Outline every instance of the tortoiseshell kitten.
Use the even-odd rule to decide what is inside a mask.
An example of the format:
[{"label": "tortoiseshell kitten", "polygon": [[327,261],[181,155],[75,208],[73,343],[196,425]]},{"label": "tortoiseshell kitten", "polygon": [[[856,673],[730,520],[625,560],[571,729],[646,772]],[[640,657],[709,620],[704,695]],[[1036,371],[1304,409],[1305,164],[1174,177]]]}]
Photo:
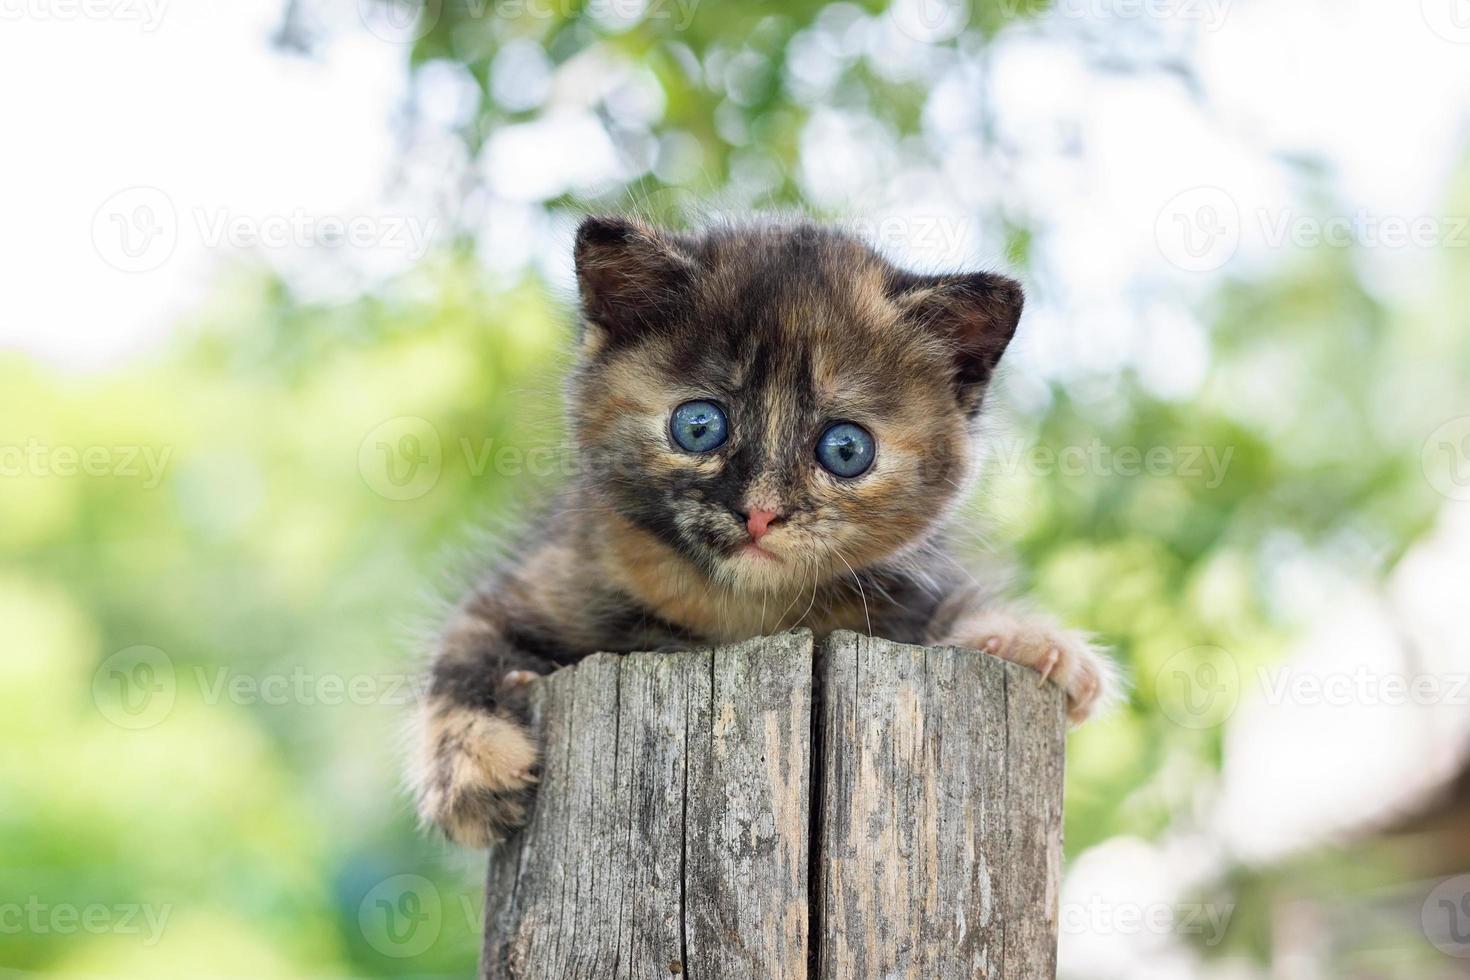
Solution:
[{"label": "tortoiseshell kitten", "polygon": [[459,843],[482,847],[503,837],[523,821],[538,754],[524,724],[525,686],[533,677],[597,652],[701,647],[806,625],[819,636],[840,628],[906,642],[974,647],[1034,668],[1066,691],[1073,720],[1086,718],[1112,677],[1108,662],[1082,635],[998,601],[947,554],[944,524],[974,476],[980,451],[978,422],[988,383],[1018,324],[1024,298],[1018,283],[993,274],[921,275],[901,271],[846,233],[805,224],[715,228],[698,235],[662,232],[622,218],[589,218],[580,227],[574,249],[583,324],[579,360],[569,383],[570,423],[583,474],[550,509],[518,556],[465,598],[440,637],[422,724],[417,792],[420,814]]}]

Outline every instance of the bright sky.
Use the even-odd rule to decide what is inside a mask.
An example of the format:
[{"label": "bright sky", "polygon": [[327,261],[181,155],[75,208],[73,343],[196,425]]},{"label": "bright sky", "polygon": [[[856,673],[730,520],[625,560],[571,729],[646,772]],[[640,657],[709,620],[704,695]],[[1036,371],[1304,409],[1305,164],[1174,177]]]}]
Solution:
[{"label": "bright sky", "polygon": [[[1018,356],[1045,372],[1135,364],[1163,390],[1185,395],[1205,368],[1203,334],[1183,299],[1209,288],[1221,267],[1236,275],[1278,261],[1293,217],[1318,213],[1273,154],[1311,155],[1326,162],[1341,192],[1326,214],[1405,222],[1437,215],[1466,141],[1464,105],[1448,93],[1470,91],[1470,30],[1453,16],[1461,0],[1386,1],[1066,0],[1046,20],[1007,31],[992,57],[998,125],[1030,155],[1024,174],[998,174],[973,144],[974,69],[962,66],[939,76],[926,115],[928,136],[944,145],[954,173],[913,172],[863,119],[828,110],[814,117],[800,172],[811,194],[880,226],[884,218],[963,212],[1004,192],[1041,221],[1039,323]],[[247,251],[330,296],[406,267],[431,247],[440,225],[429,201],[388,191],[397,148],[390,121],[406,97],[405,48],[390,32],[365,26],[356,0],[327,0],[308,6],[328,23],[319,61],[278,54],[266,43],[280,16],[281,0],[88,0],[110,16],[87,20],[69,0],[0,0],[0,130],[9,138],[0,190],[0,260],[9,274],[0,296],[0,341],[71,366],[100,366],[153,345],[203,296],[220,264]],[[586,109],[622,76],[594,57],[575,60],[553,76],[532,45],[505,54],[529,80],[519,94],[548,106],[546,120],[509,129],[492,139],[485,164],[497,187],[485,233],[488,263],[503,267],[534,259],[564,277],[556,235],[536,214],[539,200],[624,171]],[[1196,66],[1206,85],[1202,100],[1163,75],[1128,76],[1094,68],[1085,37],[1146,9],[1166,12],[1148,25]],[[907,243],[907,254],[923,265],[995,258],[986,230],[959,222]],[[1425,248],[1368,249],[1372,281],[1393,292],[1422,288]],[[925,62],[909,11],[868,33],[890,71],[919,71]],[[426,80],[428,124],[446,127],[458,120],[466,79],[447,69]],[[630,117],[656,115],[660,98],[629,73],[610,102]],[[803,53],[799,83],[820,92],[824,49],[819,43]],[[419,186],[453,173],[452,153],[415,160]],[[1166,297],[1140,317],[1135,297],[1140,288]]]},{"label": "bright sky", "polygon": [[[315,218],[381,213],[393,146],[387,119],[405,87],[403,50],[362,32],[347,34],[327,49],[325,64],[278,55],[266,43],[282,7],[276,0],[237,0],[224,4],[163,0],[158,21],[61,19],[65,0],[3,0],[0,17],[15,20],[0,27],[0,128],[6,134],[0,186],[0,264],[6,271],[0,297],[0,346],[15,345],[64,364],[96,366],[146,347],[169,331],[208,288],[212,272],[248,231],[230,231],[226,218],[293,243],[304,236],[292,222],[299,213]],[[148,13],[141,0],[114,0],[119,14]],[[123,228],[131,231],[133,256],[121,251]],[[276,249],[287,262],[294,248]]]}]

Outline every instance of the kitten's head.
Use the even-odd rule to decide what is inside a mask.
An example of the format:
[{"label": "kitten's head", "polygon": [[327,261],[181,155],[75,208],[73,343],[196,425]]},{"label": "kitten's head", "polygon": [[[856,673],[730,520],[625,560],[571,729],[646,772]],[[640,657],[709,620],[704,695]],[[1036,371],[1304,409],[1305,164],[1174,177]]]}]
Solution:
[{"label": "kitten's head", "polygon": [[715,580],[748,589],[802,588],[879,562],[926,538],[970,480],[975,456],[976,421],[987,384],[1021,316],[1022,292],[1017,282],[990,274],[926,276],[900,271],[848,234],[805,224],[714,229],[698,235],[665,233],[622,219],[590,218],[578,230],[575,253],[584,324],[581,359],[571,389],[572,429],[593,487],[623,517],[667,544]]}]

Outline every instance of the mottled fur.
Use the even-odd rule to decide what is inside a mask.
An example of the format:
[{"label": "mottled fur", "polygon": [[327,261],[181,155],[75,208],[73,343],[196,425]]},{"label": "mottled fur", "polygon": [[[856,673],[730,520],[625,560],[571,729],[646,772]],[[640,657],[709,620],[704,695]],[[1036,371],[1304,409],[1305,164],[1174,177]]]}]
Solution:
[{"label": "mottled fur", "polygon": [[[522,726],[524,679],[597,652],[690,648],[805,626],[821,635],[836,629],[859,630],[906,642],[972,646],[1034,667],[1067,690],[1075,720],[1087,716],[1109,677],[1106,662],[1081,635],[994,601],[948,553],[944,524],[975,475],[986,386],[1019,321],[1023,294],[1013,281],[990,274],[923,276],[900,271],[847,234],[806,224],[716,228],[694,236],[661,232],[625,220],[593,218],[579,229],[575,255],[584,317],[580,356],[569,385],[569,412],[581,473],[534,529],[521,553],[467,597],[441,636],[424,717],[418,783],[421,814],[460,842],[479,846],[503,836],[522,819],[534,752]],[[874,435],[878,447],[873,468],[856,479],[841,480],[818,465],[813,450],[823,428],[836,420],[857,422]],[[683,452],[669,438],[669,417],[675,406],[695,398],[718,401],[729,415],[729,442],[704,456]],[[744,516],[755,507],[781,515],[753,552]]]}]

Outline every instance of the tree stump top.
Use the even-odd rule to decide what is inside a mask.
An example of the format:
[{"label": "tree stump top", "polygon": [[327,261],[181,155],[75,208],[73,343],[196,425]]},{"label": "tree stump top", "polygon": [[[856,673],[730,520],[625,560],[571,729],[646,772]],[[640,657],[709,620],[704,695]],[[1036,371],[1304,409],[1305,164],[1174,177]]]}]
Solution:
[{"label": "tree stump top", "polygon": [[1022,668],[972,650],[908,646],[841,631],[817,644],[805,630],[697,652],[596,655],[537,682],[531,718],[543,745],[543,774],[530,824],[490,856],[482,977],[567,980],[673,976],[798,980],[834,978],[1041,978],[1055,975],[1065,709],[1061,692]]}]

